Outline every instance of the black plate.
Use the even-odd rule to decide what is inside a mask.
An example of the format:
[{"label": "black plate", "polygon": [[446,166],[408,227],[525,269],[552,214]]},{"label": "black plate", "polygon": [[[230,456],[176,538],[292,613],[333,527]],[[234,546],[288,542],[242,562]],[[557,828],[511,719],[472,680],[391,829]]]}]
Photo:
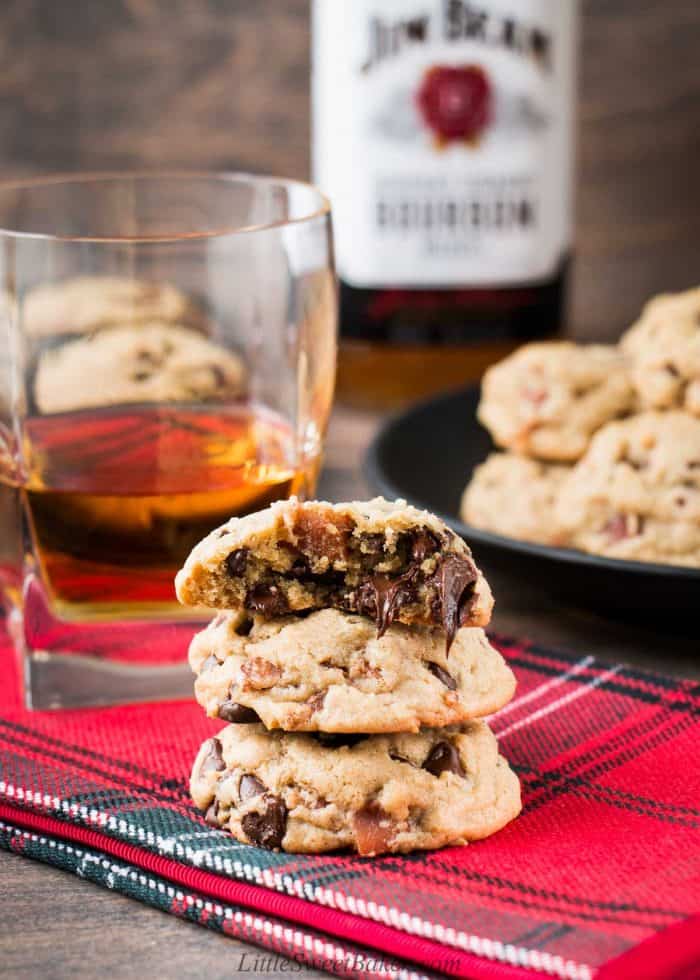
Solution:
[{"label": "black plate", "polygon": [[700,603],[700,570],[598,557],[575,551],[532,544],[475,529],[458,518],[461,494],[475,466],[494,448],[488,435],[475,419],[480,390],[474,387],[415,406],[386,424],[372,443],[366,461],[366,472],[375,489],[390,499],[401,497],[438,515],[469,542],[488,574],[489,568],[521,578],[547,593],[592,610],[621,617],[656,621],[677,628],[697,619]]}]

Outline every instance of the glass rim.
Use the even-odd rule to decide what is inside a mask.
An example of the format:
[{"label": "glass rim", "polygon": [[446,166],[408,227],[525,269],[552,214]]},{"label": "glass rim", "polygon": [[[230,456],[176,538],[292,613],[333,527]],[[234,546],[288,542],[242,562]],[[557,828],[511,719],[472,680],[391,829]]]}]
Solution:
[{"label": "glass rim", "polygon": [[225,226],[209,230],[185,232],[178,234],[168,233],[148,235],[67,235],[48,232],[30,232],[17,230],[0,224],[0,237],[7,237],[61,242],[94,243],[151,243],[202,240],[252,233],[308,223],[320,218],[329,219],[332,205],[326,195],[313,183],[298,179],[240,171],[192,170],[174,169],[169,170],[95,171],[50,174],[24,178],[0,179],[0,200],[6,192],[28,190],[58,185],[76,185],[124,180],[156,180],[163,179],[186,180],[201,179],[215,182],[268,185],[302,188],[315,194],[318,200],[318,207],[296,217],[246,225]]}]

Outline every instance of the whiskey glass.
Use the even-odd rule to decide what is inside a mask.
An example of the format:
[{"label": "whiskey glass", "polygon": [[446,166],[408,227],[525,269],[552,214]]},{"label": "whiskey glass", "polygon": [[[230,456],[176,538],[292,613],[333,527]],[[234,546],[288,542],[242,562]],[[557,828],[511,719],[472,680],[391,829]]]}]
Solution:
[{"label": "whiskey glass", "polygon": [[193,545],[217,525],[294,494],[302,498],[313,495],[335,383],[337,304],[329,205],[314,187],[295,181],[239,174],[138,173],[57,177],[0,185],[0,598],[15,653],[21,660],[26,704],[37,709],[180,697],[192,693],[186,653],[191,635],[212,612],[179,607],[172,579]]}]

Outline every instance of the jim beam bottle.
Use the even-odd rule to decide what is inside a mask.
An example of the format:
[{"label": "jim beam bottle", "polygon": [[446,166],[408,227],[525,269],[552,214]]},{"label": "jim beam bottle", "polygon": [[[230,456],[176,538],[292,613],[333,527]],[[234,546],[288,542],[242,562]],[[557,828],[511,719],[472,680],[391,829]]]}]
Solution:
[{"label": "jim beam bottle", "polygon": [[484,368],[523,341],[555,334],[561,323],[572,234],[571,199],[577,0],[313,0],[313,150],[315,179],[333,203],[341,302],[340,396],[360,402],[386,406],[479,378]]}]

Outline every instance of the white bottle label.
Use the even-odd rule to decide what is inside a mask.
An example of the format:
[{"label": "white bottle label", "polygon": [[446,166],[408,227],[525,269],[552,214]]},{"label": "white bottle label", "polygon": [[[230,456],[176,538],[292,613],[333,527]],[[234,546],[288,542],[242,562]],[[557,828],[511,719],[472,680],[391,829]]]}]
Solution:
[{"label": "white bottle label", "polygon": [[314,179],[332,201],[338,269],[342,279],[357,287],[399,286],[417,288],[514,285],[549,278],[569,248],[571,236],[571,182],[577,0],[314,0]]}]

